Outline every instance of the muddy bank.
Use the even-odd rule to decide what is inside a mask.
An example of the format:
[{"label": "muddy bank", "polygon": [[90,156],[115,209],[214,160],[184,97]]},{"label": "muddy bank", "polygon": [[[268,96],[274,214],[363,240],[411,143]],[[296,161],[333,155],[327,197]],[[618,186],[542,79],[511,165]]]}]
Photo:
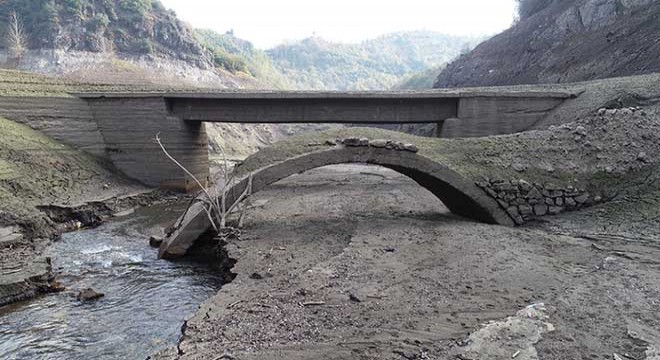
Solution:
[{"label": "muddy bank", "polygon": [[[157,359],[199,359],[224,357],[239,359],[445,359],[612,359],[614,355],[639,359],[652,359],[660,341],[656,330],[660,324],[656,299],[660,298],[660,237],[650,231],[642,237],[624,236],[601,225],[622,221],[626,214],[617,211],[619,218],[606,218],[611,204],[595,206],[590,216],[580,212],[550,218],[544,222],[516,228],[479,224],[452,215],[443,205],[415,183],[391,171],[373,167],[337,166],[315,170],[289,178],[255,195],[242,239],[226,244],[228,255],[237,261],[233,269],[236,278],[206,302],[185,325],[180,345],[153,357]],[[648,229],[658,229],[658,207],[650,206],[642,221]],[[571,227],[580,221],[590,222],[579,235]]]}]

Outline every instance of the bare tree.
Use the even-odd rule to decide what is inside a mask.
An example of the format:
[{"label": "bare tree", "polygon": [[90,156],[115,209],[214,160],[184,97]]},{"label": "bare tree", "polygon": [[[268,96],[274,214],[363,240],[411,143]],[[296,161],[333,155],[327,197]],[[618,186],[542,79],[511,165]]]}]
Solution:
[{"label": "bare tree", "polygon": [[20,18],[15,11],[11,11],[9,15],[9,19],[7,35],[7,43],[10,56],[16,59],[20,59],[23,56],[27,49],[27,38],[25,30],[22,22]]},{"label": "bare tree", "polygon": [[220,232],[227,227],[226,220],[229,214],[236,210],[240,211],[238,223],[238,228],[242,227],[247,206],[246,201],[250,196],[252,191],[252,173],[248,177],[248,182],[246,187],[238,197],[232,197],[233,203],[228,206],[226,202],[229,190],[233,188],[238,181],[229,167],[228,162],[223,149],[220,149],[223,159],[223,165],[221,168],[221,174],[224,180],[222,185],[218,184],[212,184],[208,189],[201,181],[170,154],[162,142],[158,133],[155,139],[166,157],[193,179],[202,192],[203,197],[197,197],[197,200],[203,203],[203,208],[212,226],[216,232]]}]

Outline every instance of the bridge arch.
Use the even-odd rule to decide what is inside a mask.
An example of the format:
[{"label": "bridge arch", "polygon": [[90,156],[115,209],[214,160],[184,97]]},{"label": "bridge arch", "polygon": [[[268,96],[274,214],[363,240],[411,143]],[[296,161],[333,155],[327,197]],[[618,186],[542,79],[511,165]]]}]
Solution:
[{"label": "bridge arch", "polygon": [[[467,179],[444,165],[416,153],[364,146],[360,147],[350,147],[339,146],[326,150],[316,151],[300,155],[272,164],[266,165],[252,172],[252,193],[258,192],[278,181],[293,175],[324,166],[351,163],[378,165],[394,170],[410,178],[435,195],[453,212],[462,216],[490,224],[513,225],[511,218],[501,209],[495,200],[488,196],[471,180]],[[195,204],[177,223],[182,224],[163,243],[160,250],[160,256],[166,258],[183,256],[199,236],[210,228],[210,223],[200,204]],[[236,183],[228,192],[226,203],[231,205],[249,184],[248,176],[244,176],[242,180]],[[241,166],[250,168],[250,158]]]}]

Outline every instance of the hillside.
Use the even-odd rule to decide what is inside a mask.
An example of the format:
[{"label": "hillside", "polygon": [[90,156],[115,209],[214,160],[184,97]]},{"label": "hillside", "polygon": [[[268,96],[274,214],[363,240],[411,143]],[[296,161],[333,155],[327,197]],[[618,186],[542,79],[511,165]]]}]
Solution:
[{"label": "hillside", "polygon": [[432,67],[426,70],[415,73],[404,78],[393,86],[392,85],[392,90],[417,90],[432,89],[437,75],[440,72],[446,67],[446,63],[438,66]]},{"label": "hillside", "polygon": [[[0,3],[0,36],[4,39],[8,39],[8,30],[12,11],[16,12],[19,22],[24,29],[24,40],[28,49],[59,49],[69,51],[80,51],[130,54],[135,55],[163,55],[192,63],[203,68],[212,67],[212,56],[195,39],[191,30],[177,18],[174,12],[166,9],[158,0],[122,0],[118,1],[92,0],[45,1],[37,0],[8,0]],[[11,44],[4,40],[0,46],[11,48]]]},{"label": "hillside", "polygon": [[388,89],[404,77],[447,62],[459,55],[463,51],[468,51],[479,40],[463,37],[457,37],[426,31],[387,34],[375,39],[356,44],[333,43],[318,37],[307,38],[301,41],[281,45],[266,51],[277,68],[300,89],[349,90]]},{"label": "hillside", "polygon": [[483,43],[448,66],[437,78],[435,87],[485,86],[536,83],[561,83],[649,73],[660,71],[660,43],[657,38],[660,31],[660,2],[651,0],[520,0],[520,21],[508,30]]},{"label": "hillside", "polygon": [[230,32],[223,34],[210,30],[199,29],[195,31],[196,37],[204,46],[210,50],[213,55],[214,61],[217,65],[235,72],[239,71],[250,74],[270,87],[284,89],[293,87],[292,85],[272,63],[265,51],[258,49],[249,41],[236,37]]}]

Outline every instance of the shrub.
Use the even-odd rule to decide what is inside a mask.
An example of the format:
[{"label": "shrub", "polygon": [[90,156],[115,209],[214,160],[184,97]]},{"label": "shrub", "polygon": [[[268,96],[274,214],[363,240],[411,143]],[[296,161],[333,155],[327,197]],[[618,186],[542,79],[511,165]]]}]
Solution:
[{"label": "shrub", "polygon": [[238,56],[231,54],[225,52],[219,49],[214,49],[213,53],[215,65],[231,72],[242,72],[249,73],[248,66],[244,59]]},{"label": "shrub", "polygon": [[134,48],[134,52],[141,54],[150,54],[154,52],[154,47],[152,42],[148,39],[144,38],[145,39],[141,39],[136,42]]},{"label": "shrub", "polygon": [[90,31],[95,33],[97,32],[104,31],[110,23],[108,16],[102,13],[98,13],[87,21],[86,28]]}]

